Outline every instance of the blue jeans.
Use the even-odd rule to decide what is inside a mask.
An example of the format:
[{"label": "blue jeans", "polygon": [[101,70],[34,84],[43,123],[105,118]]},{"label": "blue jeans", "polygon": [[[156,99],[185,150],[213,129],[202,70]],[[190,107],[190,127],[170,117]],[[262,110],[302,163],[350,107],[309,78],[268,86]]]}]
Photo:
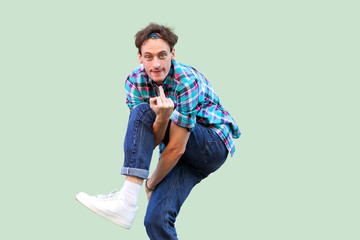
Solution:
[{"label": "blue jeans", "polygon": [[[224,144],[217,134],[212,130],[197,123],[195,129],[190,134],[185,152],[176,165],[158,185],[152,194],[148,205],[144,223],[149,237],[155,240],[178,239],[175,228],[175,221],[180,209],[193,187],[203,179],[216,170],[225,162],[228,152]],[[130,114],[127,132],[125,137],[124,146],[125,156],[124,165],[121,171],[121,174],[135,176],[142,178],[147,178],[149,174],[149,168],[154,146],[154,134],[152,130],[152,126],[155,120],[156,116],[148,104],[141,104],[134,108]],[[163,141],[165,145],[169,142],[169,126]]]}]

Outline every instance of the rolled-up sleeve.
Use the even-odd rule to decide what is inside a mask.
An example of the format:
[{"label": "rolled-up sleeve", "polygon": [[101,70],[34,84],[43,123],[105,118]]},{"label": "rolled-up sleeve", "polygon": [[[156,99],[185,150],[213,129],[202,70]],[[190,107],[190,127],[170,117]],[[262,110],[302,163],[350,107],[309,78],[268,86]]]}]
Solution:
[{"label": "rolled-up sleeve", "polygon": [[191,132],[194,128],[196,123],[196,119],[199,95],[198,92],[198,84],[196,80],[191,82],[183,85],[182,88],[178,92],[176,103],[176,107],[172,114],[171,119],[175,124],[181,127],[186,128]]}]

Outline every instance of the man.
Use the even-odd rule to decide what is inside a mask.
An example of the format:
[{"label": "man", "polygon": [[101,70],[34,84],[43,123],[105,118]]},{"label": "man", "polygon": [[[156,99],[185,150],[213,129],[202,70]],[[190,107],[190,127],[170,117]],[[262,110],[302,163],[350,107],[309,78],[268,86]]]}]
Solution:
[{"label": "man", "polygon": [[[128,76],[125,85],[127,96],[126,102],[131,111],[124,143],[125,159],[121,173],[127,177],[121,190],[107,195],[90,196],[85,193],[79,193],[76,198],[83,204],[94,212],[123,227],[130,228],[137,211],[137,202],[142,183],[145,179],[145,189],[149,201],[145,218],[145,226],[149,237],[156,240],[167,239],[178,239],[174,225],[181,206],[194,186],[220,167],[225,161],[229,151],[232,156],[235,150],[233,139],[240,136],[239,129],[230,115],[221,104],[217,95],[207,79],[193,67],[181,64],[175,61],[175,51],[174,47],[178,38],[169,28],[155,24],[150,24],[136,34],[135,44],[138,49],[139,62],[142,64]],[[154,173],[148,179],[150,162],[154,148],[159,145],[160,157]]]}]

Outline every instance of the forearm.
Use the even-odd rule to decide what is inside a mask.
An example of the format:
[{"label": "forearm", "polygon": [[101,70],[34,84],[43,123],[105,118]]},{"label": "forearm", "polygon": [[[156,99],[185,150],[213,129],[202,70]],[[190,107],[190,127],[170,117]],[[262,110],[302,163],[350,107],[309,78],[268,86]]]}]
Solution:
[{"label": "forearm", "polygon": [[152,127],[154,135],[154,140],[155,140],[154,144],[154,148],[162,142],[164,138],[167,128],[169,121],[168,119],[162,119],[159,117],[157,117]]},{"label": "forearm", "polygon": [[152,188],[153,187],[158,185],[163,179],[174,167],[176,165],[183,153],[184,152],[179,150],[181,149],[175,147],[167,146],[162,154],[160,159],[154,172],[152,175],[148,180],[148,187]]}]

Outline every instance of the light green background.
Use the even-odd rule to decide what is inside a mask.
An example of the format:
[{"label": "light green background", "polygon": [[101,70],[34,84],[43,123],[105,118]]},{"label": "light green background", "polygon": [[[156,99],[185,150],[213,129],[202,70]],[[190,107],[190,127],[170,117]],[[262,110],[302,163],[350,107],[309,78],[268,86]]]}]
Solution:
[{"label": "light green background", "polygon": [[222,168],[197,187],[184,205],[176,225],[180,239],[299,240],[360,240],[359,178],[359,79],[359,1],[279,1],[187,1],[37,1],[1,1],[0,6],[1,42],[0,46],[1,164],[1,224],[0,239],[147,239],[143,223],[146,206],[145,192],[141,193],[137,218],[129,232],[95,215],[75,201],[75,196],[80,190],[91,194],[106,193],[121,186],[124,178],[119,174],[123,157],[122,146],[129,112],[125,104],[124,79],[138,64],[133,35],[152,21],[174,27],[179,39],[176,49],[177,60],[195,67],[206,76],[216,89],[224,105],[236,120],[242,132],[241,138],[236,141],[237,151]]}]

